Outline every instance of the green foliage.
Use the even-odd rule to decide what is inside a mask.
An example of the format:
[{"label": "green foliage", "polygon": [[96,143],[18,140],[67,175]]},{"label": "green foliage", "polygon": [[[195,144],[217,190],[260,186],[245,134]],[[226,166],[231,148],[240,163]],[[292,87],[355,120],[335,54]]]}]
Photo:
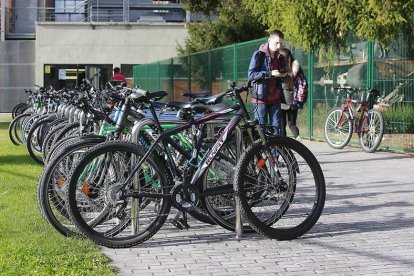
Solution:
[{"label": "green foliage", "polygon": [[186,10],[187,10],[193,13],[202,13],[207,16],[211,15],[211,13],[216,12],[218,7],[219,7],[221,1],[217,0],[183,0],[182,2],[184,5]]},{"label": "green foliage", "polygon": [[0,121],[0,211],[1,215],[0,232],[0,275],[116,275],[116,271],[108,265],[108,259],[100,252],[98,247],[91,242],[84,239],[66,238],[53,229],[42,217],[37,207],[36,192],[37,181],[42,168],[31,159],[25,146],[13,146],[9,139],[7,130],[9,123],[1,122],[6,119],[2,117]]},{"label": "green foliage", "polygon": [[286,33],[287,42],[291,45],[306,51],[319,49],[329,52],[331,48],[338,50],[344,47],[348,36],[355,33],[360,40],[374,40],[385,46],[392,40],[397,39],[403,29],[412,31],[412,24],[411,16],[414,10],[414,0],[405,1],[385,0],[299,0],[295,1],[287,0],[243,0],[243,2],[262,23],[270,29],[279,29]]},{"label": "green foliage", "polygon": [[[179,54],[186,54],[203,51],[239,42],[251,40],[265,36],[266,29],[251,12],[244,7],[241,0],[209,1],[200,1],[186,0],[184,2],[191,11],[207,14],[215,13],[215,15],[206,17],[202,22],[192,22],[187,25],[188,33],[188,38],[183,45],[178,46]],[[212,3],[210,6],[208,3]]]},{"label": "green foliage", "polygon": [[413,107],[410,103],[409,105],[397,106],[392,109],[383,112],[384,119],[386,123],[387,127],[387,132],[395,134],[401,134],[414,133],[414,111]]}]

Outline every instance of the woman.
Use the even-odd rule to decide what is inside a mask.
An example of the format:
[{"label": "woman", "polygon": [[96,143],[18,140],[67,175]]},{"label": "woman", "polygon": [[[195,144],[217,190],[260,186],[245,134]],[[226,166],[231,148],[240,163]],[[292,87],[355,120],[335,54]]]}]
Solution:
[{"label": "woman", "polygon": [[299,129],[296,124],[298,112],[298,109],[302,109],[305,102],[307,98],[308,86],[307,81],[302,69],[299,64],[298,60],[295,60],[290,50],[285,48],[280,50],[281,55],[284,55],[286,59],[286,63],[287,75],[283,79],[282,86],[285,102],[281,104],[280,120],[281,132],[281,136],[287,136],[286,127],[288,125],[292,133],[294,138],[300,141],[302,140],[299,134]]}]

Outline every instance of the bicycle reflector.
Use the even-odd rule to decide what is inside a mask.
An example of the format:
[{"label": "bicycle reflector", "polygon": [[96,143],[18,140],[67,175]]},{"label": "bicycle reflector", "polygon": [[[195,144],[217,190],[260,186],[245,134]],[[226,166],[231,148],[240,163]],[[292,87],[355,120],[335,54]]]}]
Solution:
[{"label": "bicycle reflector", "polygon": [[90,186],[88,182],[84,182],[82,185],[82,192],[85,196],[89,196],[90,190]]},{"label": "bicycle reflector", "polygon": [[59,177],[58,181],[57,181],[59,189],[62,190],[63,187],[65,183],[65,179],[64,179],[61,177]]},{"label": "bicycle reflector", "polygon": [[262,158],[260,159],[256,162],[256,167],[260,169],[264,167],[266,163],[266,160]]}]

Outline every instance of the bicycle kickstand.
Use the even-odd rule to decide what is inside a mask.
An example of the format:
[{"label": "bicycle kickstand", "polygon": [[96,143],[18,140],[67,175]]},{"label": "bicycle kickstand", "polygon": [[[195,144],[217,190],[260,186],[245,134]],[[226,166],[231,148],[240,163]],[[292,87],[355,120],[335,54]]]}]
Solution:
[{"label": "bicycle kickstand", "polygon": [[[187,221],[187,213],[185,212],[178,211],[174,218],[170,219],[170,221],[173,225],[181,230],[185,229],[184,228],[188,230],[190,227]],[[180,218],[180,217],[182,213],[183,218]]]}]

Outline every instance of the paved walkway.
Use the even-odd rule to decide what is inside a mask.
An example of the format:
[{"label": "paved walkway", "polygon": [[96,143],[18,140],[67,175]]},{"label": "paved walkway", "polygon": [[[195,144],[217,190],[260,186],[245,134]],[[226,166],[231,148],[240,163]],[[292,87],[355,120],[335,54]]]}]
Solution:
[{"label": "paved walkway", "polygon": [[103,248],[103,252],[113,260],[113,265],[119,267],[119,275],[276,275],[312,275],[316,274],[335,275],[414,275],[414,156],[383,152],[371,154],[361,152],[359,148],[347,147],[342,150],[334,150],[324,143],[303,141],[312,150],[320,162],[326,178],[327,194],[325,209],[319,221],[310,232],[301,238],[291,241],[267,240],[256,234],[246,234],[238,241],[234,234],[215,226],[190,221],[191,229],[187,231],[174,228],[168,223],[150,240],[136,247],[127,249],[113,249]]}]

